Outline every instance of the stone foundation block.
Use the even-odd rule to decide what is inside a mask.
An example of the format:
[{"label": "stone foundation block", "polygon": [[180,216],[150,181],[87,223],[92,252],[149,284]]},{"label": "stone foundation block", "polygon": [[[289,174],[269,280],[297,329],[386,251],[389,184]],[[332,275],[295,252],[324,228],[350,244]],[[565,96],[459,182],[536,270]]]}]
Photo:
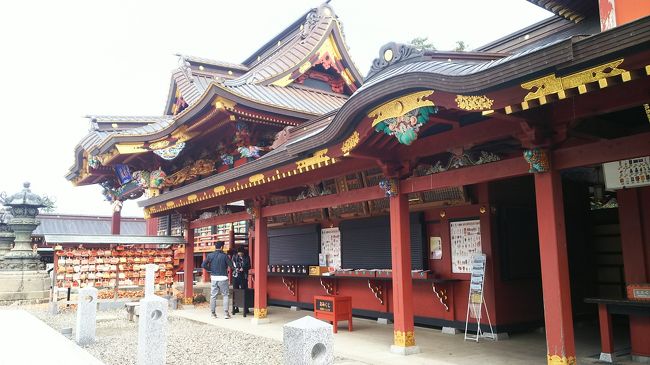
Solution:
[{"label": "stone foundation block", "polygon": [[324,365],[333,364],[334,359],[333,348],[333,333],[332,325],[308,316],[306,316],[295,321],[283,325],[284,365]]}]

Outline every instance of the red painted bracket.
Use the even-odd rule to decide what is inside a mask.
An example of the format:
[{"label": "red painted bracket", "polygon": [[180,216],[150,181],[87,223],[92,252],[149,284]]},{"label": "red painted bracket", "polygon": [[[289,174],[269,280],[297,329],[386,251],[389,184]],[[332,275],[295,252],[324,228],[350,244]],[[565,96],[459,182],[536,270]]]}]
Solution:
[{"label": "red painted bracket", "polygon": [[287,288],[291,294],[291,295],[295,297],[296,295],[297,278],[282,277],[282,280],[284,284]]},{"label": "red painted bracket", "polygon": [[432,283],[432,288],[434,293],[437,297],[440,302],[444,307],[445,311],[449,311],[448,300],[447,290],[445,289],[436,288],[435,283]]},{"label": "red painted bracket", "polygon": [[321,277],[320,282],[321,286],[323,287],[328,295],[338,295],[338,289],[336,285],[336,281],[334,280],[329,280],[322,278]]},{"label": "red painted bracket", "polygon": [[383,306],[384,303],[385,297],[384,283],[381,281],[377,281],[369,279],[368,280],[368,285],[371,291]]}]

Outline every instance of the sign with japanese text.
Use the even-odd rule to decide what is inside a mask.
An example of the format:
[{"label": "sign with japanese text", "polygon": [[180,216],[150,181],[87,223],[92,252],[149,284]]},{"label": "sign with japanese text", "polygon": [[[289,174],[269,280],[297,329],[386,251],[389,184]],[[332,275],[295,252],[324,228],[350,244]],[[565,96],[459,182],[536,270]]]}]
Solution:
[{"label": "sign with japanese text", "polygon": [[472,256],[482,253],[481,243],[480,220],[470,220],[466,221],[450,222],[451,251],[452,273],[471,273],[472,265]]}]

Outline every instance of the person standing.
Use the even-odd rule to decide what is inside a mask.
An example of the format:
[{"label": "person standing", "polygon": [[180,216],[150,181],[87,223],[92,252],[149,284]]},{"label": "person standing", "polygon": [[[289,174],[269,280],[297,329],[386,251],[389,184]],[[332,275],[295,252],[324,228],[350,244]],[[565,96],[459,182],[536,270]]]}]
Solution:
[{"label": "person standing", "polygon": [[225,313],[224,318],[229,320],[230,316],[228,309],[229,297],[228,268],[234,271],[234,266],[232,260],[223,252],[224,242],[218,240],[215,244],[216,251],[208,254],[201,267],[209,271],[211,278],[211,286],[210,307],[211,313],[214,318],[217,318],[216,311],[216,302],[217,296],[221,293],[223,300],[223,306]]},{"label": "person standing", "polygon": [[[233,289],[247,289],[248,283],[248,272],[251,266],[249,257],[246,253],[243,247],[238,247],[237,254],[233,256],[233,264],[235,268],[233,272]],[[233,310],[233,314],[239,312],[239,308],[234,306]],[[244,308],[244,312],[248,314],[248,308]]]}]

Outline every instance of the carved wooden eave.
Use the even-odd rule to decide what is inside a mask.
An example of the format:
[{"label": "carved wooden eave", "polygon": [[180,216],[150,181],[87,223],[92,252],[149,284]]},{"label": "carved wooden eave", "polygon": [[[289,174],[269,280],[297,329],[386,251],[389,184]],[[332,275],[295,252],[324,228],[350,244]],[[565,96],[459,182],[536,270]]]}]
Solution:
[{"label": "carved wooden eave", "polygon": [[250,69],[240,77],[225,82],[226,85],[234,86],[246,84],[273,85],[283,87],[289,85],[300,76],[313,67],[319,58],[327,54],[335,60],[331,61],[337,64],[336,70],[341,76],[352,91],[361,86],[363,79],[349,54],[339,19],[330,5],[323,4],[306,14],[302,21],[297,22],[280,34],[284,36],[275,38],[276,44],[267,44],[264,51],[258,51],[257,60],[246,60],[251,63]]}]

